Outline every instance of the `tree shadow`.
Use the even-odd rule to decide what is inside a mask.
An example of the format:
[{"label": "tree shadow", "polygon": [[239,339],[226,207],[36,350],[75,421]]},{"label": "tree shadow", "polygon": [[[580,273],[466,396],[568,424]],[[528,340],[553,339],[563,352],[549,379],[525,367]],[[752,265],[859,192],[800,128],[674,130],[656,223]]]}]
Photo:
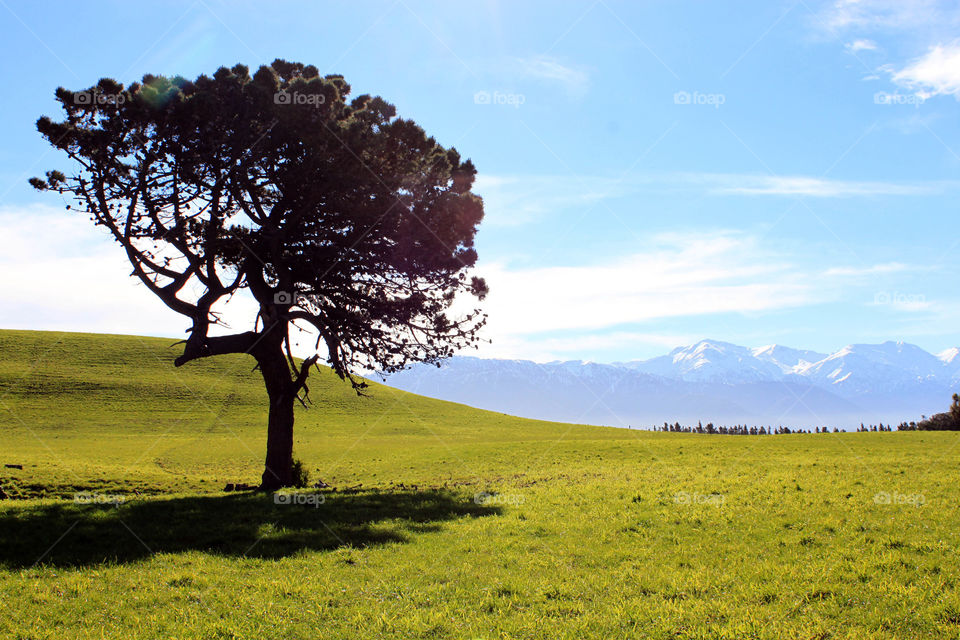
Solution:
[{"label": "tree shadow", "polygon": [[272,494],[254,493],[135,500],[117,504],[106,503],[101,499],[88,504],[62,503],[43,505],[12,506],[0,511],[0,565],[13,569],[37,565],[74,566],[132,562],[157,554],[196,551],[225,556],[279,559],[305,550],[319,551],[406,542],[411,534],[438,530],[440,521],[500,514],[499,507],[477,504],[470,497],[443,490],[417,491],[374,491]]}]

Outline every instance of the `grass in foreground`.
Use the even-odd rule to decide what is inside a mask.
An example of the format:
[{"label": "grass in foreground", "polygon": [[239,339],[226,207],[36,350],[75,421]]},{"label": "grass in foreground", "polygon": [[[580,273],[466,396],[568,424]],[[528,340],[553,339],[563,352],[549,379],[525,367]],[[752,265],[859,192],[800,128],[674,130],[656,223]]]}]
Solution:
[{"label": "grass in foreground", "polygon": [[168,339],[0,331],[0,464],[24,464],[23,470],[0,468],[0,487],[23,499],[0,501],[0,590],[8,612],[0,621],[0,637],[366,638],[960,638],[957,434],[926,432],[737,437],[652,433],[521,420],[374,386],[371,398],[359,398],[328,374],[313,381],[314,410],[298,413],[296,451],[317,477],[337,488],[286,496],[220,492],[226,482],[256,482],[263,461],[265,395],[250,362],[240,357],[208,360],[175,371]]}]

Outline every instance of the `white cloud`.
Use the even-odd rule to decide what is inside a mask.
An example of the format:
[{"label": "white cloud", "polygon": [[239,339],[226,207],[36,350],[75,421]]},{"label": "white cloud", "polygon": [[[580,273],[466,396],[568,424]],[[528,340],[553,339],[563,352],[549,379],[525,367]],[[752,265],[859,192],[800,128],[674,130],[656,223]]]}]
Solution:
[{"label": "white cloud", "polygon": [[144,335],[179,335],[184,328],[175,322],[176,314],[165,317],[157,309],[163,305],[129,276],[130,268],[122,252],[105,234],[79,213],[72,214],[50,207],[35,206],[27,208],[4,208],[0,213],[0,268],[6,275],[0,282],[0,326],[11,328],[133,333]]},{"label": "white cloud", "polygon": [[635,195],[649,190],[663,191],[680,190],[688,194],[692,188],[701,188],[705,195],[782,196],[803,196],[827,198],[880,196],[917,196],[939,194],[957,188],[960,184],[947,181],[933,181],[909,183],[874,181],[848,181],[806,176],[773,176],[748,174],[686,173],[665,173],[661,174],[635,174],[620,178],[568,175],[508,176],[481,174],[477,179],[475,191],[485,199],[485,224],[498,227],[523,225],[539,221],[557,212],[572,209],[586,210],[606,200]]},{"label": "white cloud", "polygon": [[722,193],[752,195],[798,195],[814,197],[844,197],[890,195],[908,196],[917,195],[926,195],[938,192],[948,185],[941,183],[923,183],[915,184],[869,181],[847,181],[805,176],[770,176],[729,175],[725,176],[706,176],[707,179],[720,179],[724,184],[717,189]]},{"label": "white cloud", "polygon": [[[858,285],[870,284],[869,280],[921,268],[896,262],[853,267],[802,267],[795,259],[764,246],[758,238],[740,232],[719,232],[658,235],[634,254],[583,265],[524,268],[503,264],[483,264],[477,269],[491,284],[491,294],[482,306],[491,319],[485,334],[495,342],[481,350],[484,356],[533,358],[541,361],[574,356],[584,352],[622,351],[625,346],[670,348],[702,337],[668,331],[661,333],[642,323],[725,314],[752,314],[802,307],[840,299],[850,278],[862,278]],[[6,276],[0,280],[0,327],[183,337],[188,320],[171,311],[129,275],[131,269],[121,249],[82,215],[42,206],[0,209],[0,269]],[[244,292],[223,310],[234,331],[250,329],[256,308]],[[933,311],[925,299],[890,294],[890,304],[898,311]],[[304,335],[296,352],[301,355],[312,353],[312,337]]]},{"label": "white cloud", "polygon": [[[841,37],[846,41],[845,50],[854,55],[862,51],[885,50],[898,53],[896,61],[868,71],[867,78],[876,79],[878,71],[889,77],[897,84],[915,91],[917,96],[956,95],[960,92],[960,47],[955,40],[960,24],[960,6],[953,0],[836,0],[818,13],[814,21],[817,28],[833,37]],[[926,50],[924,54],[908,62],[906,57]],[[878,40],[888,45],[881,48]]]},{"label": "white cloud", "polygon": [[822,296],[811,283],[796,274],[790,265],[765,252],[755,238],[736,233],[718,232],[698,234],[669,234],[656,237],[649,250],[622,258],[590,265],[514,269],[504,265],[487,265],[478,270],[489,280],[491,292],[484,306],[490,317],[489,336],[497,340],[556,331],[609,329],[617,326],[660,319],[726,313],[751,313],[806,305],[818,301]]},{"label": "white cloud", "polygon": [[960,99],[960,41],[947,45],[939,44],[930,48],[926,54],[916,59],[900,70],[888,69],[894,82],[915,91],[918,96],[927,98],[938,95],[952,95]]},{"label": "white cloud", "polygon": [[514,59],[514,64],[521,75],[550,82],[559,84],[571,94],[581,94],[587,89],[589,82],[589,75],[584,68],[565,65],[552,56],[539,55],[532,57]]},{"label": "white cloud", "polygon": [[[102,228],[95,227],[84,214],[42,205],[34,205],[27,207],[0,207],[0,271],[5,275],[0,281],[0,327],[7,328],[162,336],[182,338],[190,323],[188,319],[170,310],[131,275],[131,267],[123,251]],[[217,328],[212,334],[252,329],[256,306],[244,291],[218,309],[230,328]]]},{"label": "white cloud", "polygon": [[[947,339],[939,341],[941,345],[957,345],[957,319],[960,315],[960,302],[946,300],[928,301],[923,299],[924,309],[927,313],[920,314],[912,313],[901,316],[903,321],[898,330],[899,335],[912,336],[931,336],[943,337]],[[874,335],[880,336],[879,332]],[[888,339],[886,336],[881,339]]]},{"label": "white cloud", "polygon": [[835,267],[825,270],[823,275],[829,277],[858,277],[880,275],[905,272],[917,270],[917,267],[895,262],[879,264],[864,267]]},{"label": "white cloud", "polygon": [[878,49],[877,45],[874,41],[867,39],[858,39],[845,45],[846,50],[851,53],[856,53],[862,51],[874,51]]},{"label": "white cloud", "polygon": [[932,303],[922,299],[916,300],[896,300],[891,303],[894,309],[904,312],[912,313],[928,311],[933,307]]},{"label": "white cloud", "polygon": [[940,23],[951,13],[951,4],[942,0],[835,0],[820,16],[820,24],[831,30],[903,29],[915,29],[919,27]]},{"label": "white cloud", "polygon": [[589,208],[606,199],[629,194],[632,190],[631,185],[619,179],[589,176],[511,176],[481,175],[477,178],[474,191],[483,197],[485,213],[484,223],[493,226],[516,226],[533,222],[560,210],[572,208]]},{"label": "white cloud", "polygon": [[895,262],[825,268],[805,255],[792,256],[764,245],[759,237],[732,231],[660,234],[640,253],[583,265],[529,268],[498,264],[481,265],[478,269],[490,282],[491,291],[483,306],[490,318],[484,336],[493,341],[478,352],[485,357],[521,358],[545,361],[575,357],[584,353],[648,352],[651,346],[667,349],[695,341],[703,336],[676,332],[679,327],[716,326],[720,315],[748,317],[847,301],[861,294],[899,313],[931,312],[932,307],[923,296],[904,296],[888,286],[892,277],[925,271],[925,266]]}]

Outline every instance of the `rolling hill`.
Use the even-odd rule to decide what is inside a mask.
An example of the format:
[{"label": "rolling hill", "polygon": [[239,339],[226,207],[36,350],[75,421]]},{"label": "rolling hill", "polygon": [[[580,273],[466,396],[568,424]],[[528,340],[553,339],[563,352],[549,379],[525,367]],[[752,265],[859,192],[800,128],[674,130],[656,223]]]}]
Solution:
[{"label": "rolling hill", "polygon": [[[218,489],[228,482],[255,483],[262,471],[266,432],[266,395],[252,357],[238,355],[199,360],[177,369],[172,365],[178,349],[173,339],[92,334],[16,331],[0,331],[0,426],[6,435],[2,463],[36,465],[40,475],[17,485],[28,495],[67,495],[76,490],[130,485],[145,491]],[[468,453],[451,456],[449,446],[466,447],[471,443],[552,441],[561,433],[570,439],[615,437],[614,430],[522,419],[412,394],[372,382],[361,398],[326,367],[310,377],[310,409],[296,408],[295,454],[313,462],[313,475],[328,483],[360,482],[366,468],[388,449],[394,460],[409,460],[402,481],[423,482],[423,469],[439,459],[450,464],[451,479],[470,478],[469,470],[459,464]],[[217,486],[202,486],[214,472]],[[76,468],[79,452],[83,469]]]},{"label": "rolling hill", "polygon": [[264,394],[248,357],[218,357],[174,369],[172,339],[2,330],[0,344],[0,464],[0,486],[11,499],[0,499],[0,598],[9,605],[0,620],[0,638],[252,638],[287,640],[326,638],[525,638],[532,639],[619,638],[955,638],[960,618],[956,449],[960,434],[944,432],[854,433],[744,437],[658,433],[527,420],[420,397],[377,384],[361,399],[326,370],[313,378],[313,409],[298,409],[296,453],[329,488],[274,494],[222,491],[227,482],[255,482],[261,471],[265,433]]}]

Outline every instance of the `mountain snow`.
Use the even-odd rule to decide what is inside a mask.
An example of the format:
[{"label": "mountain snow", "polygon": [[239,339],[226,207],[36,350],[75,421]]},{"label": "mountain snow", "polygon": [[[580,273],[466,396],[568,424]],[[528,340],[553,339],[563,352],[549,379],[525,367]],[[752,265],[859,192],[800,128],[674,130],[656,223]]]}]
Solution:
[{"label": "mountain snow", "polygon": [[803,368],[824,359],[828,355],[812,351],[795,349],[775,344],[762,347],[754,348],[751,353],[756,358],[776,364],[784,374],[791,373],[796,373]]},{"label": "mountain snow", "polygon": [[819,361],[827,356],[811,351],[805,351],[774,345],[752,349],[720,341],[703,340],[693,345],[674,349],[670,354],[643,361],[631,361],[623,365],[634,370],[659,375],[669,378],[690,381],[732,383],[778,380],[813,362]]},{"label": "mountain snow", "polygon": [[444,361],[440,368],[420,364],[391,376],[386,384],[421,394],[527,417],[586,423],[644,427],[665,422],[776,425],[805,427],[822,426],[856,427],[861,423],[894,423],[945,410],[956,387],[960,387],[960,347],[933,355],[914,345],[901,342],[849,345],[831,354],[774,345],[750,348],[715,340],[704,340],[647,360],[607,364],[579,361],[539,362],[456,357]]},{"label": "mountain snow", "polygon": [[936,354],[937,358],[946,364],[950,364],[957,360],[957,356],[960,355],[960,348],[955,347],[946,350],[938,354]]}]

